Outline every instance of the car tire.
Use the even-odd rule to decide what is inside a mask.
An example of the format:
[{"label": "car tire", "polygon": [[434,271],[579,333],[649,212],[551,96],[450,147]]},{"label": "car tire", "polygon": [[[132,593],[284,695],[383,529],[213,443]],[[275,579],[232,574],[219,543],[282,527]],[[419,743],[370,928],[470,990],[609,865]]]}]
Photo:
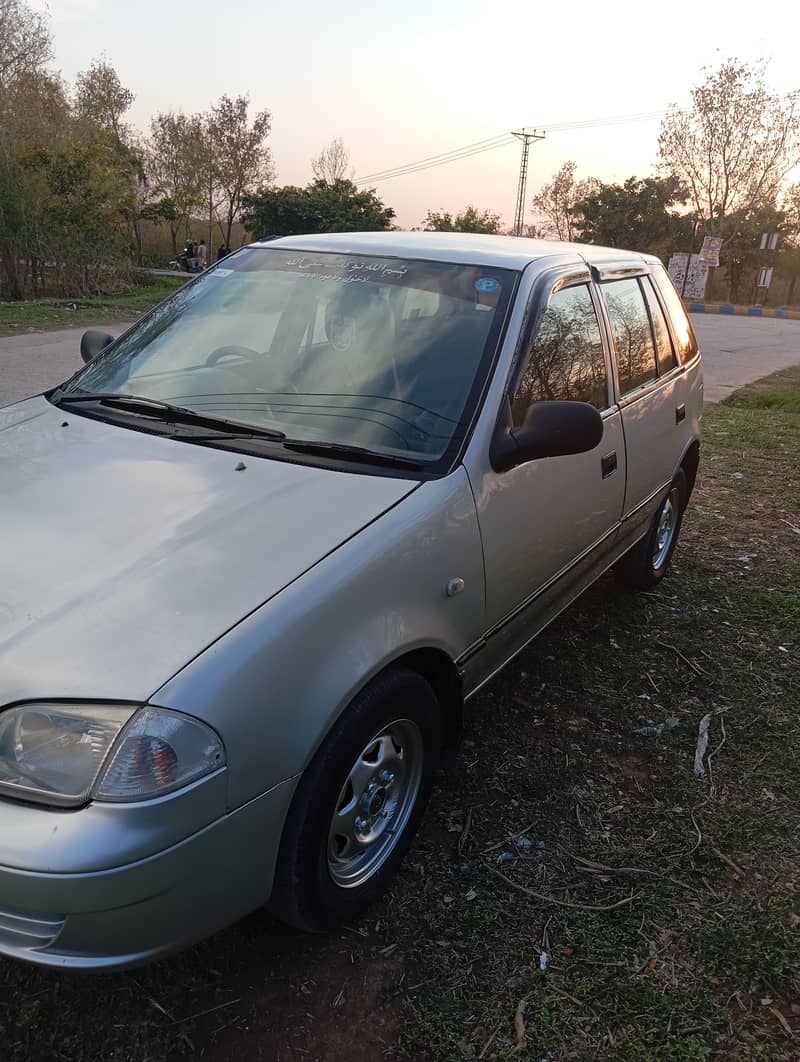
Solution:
[{"label": "car tire", "polygon": [[684,512],[688,499],[688,483],[684,472],[681,468],[673,480],[654,517],[648,533],[618,561],[614,569],[616,578],[624,585],[635,590],[650,589],[659,583],[667,571],[679,537]]},{"label": "car tire", "polygon": [[322,931],[356,918],[388,888],[411,844],[426,806],[441,751],[441,715],[439,702],[429,683],[415,671],[399,667],[384,672],[363,689],[336,723],[301,778],[284,827],[270,908],[279,919],[305,931]]}]

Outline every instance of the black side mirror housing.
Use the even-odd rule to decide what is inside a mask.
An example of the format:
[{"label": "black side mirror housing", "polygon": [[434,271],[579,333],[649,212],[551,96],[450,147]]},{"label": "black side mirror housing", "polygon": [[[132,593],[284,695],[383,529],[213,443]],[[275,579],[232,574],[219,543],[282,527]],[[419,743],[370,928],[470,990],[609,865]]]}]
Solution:
[{"label": "black side mirror housing", "polygon": [[588,403],[573,401],[542,401],[531,405],[521,426],[514,428],[501,424],[495,434],[490,451],[490,458],[493,469],[499,473],[536,459],[577,454],[593,450],[602,440],[604,428],[601,414]]},{"label": "black side mirror housing", "polygon": [[114,336],[96,329],[91,329],[86,331],[82,337],[80,345],[80,351],[83,362],[88,363],[99,355],[108,345],[114,341]]}]

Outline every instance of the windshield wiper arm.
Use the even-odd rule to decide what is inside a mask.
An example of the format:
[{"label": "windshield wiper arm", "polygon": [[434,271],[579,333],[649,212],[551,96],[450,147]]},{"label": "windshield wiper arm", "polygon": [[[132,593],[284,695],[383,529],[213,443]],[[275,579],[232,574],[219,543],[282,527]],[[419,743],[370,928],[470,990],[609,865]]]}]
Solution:
[{"label": "windshield wiper arm", "polygon": [[143,413],[170,423],[178,423],[205,428],[218,433],[233,437],[259,437],[281,441],[286,437],[284,432],[274,429],[269,429],[197,412],[186,407],[173,405],[160,400],[139,396],[116,393],[96,393],[66,394],[62,393],[58,399],[59,403],[93,402],[127,411]]},{"label": "windshield wiper arm", "polygon": [[57,403],[76,403],[97,402],[108,405],[128,405],[137,409],[160,410],[173,412],[188,413],[192,411],[180,406],[175,406],[163,401],[142,396],[130,395],[117,392],[106,393],[102,392],[82,392],[76,393],[60,391],[56,396]]},{"label": "windshield wiper arm", "polygon": [[425,463],[382,452],[372,450],[354,445],[288,438],[283,441],[283,447],[300,453],[317,454],[324,457],[341,457],[345,459],[383,465],[402,469],[421,470],[425,468]]}]

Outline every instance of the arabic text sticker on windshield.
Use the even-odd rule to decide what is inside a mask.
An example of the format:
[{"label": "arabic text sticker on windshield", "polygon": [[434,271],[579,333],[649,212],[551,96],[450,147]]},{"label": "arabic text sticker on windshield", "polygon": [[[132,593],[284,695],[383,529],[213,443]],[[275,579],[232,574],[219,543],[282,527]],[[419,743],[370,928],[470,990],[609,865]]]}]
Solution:
[{"label": "arabic text sticker on windshield", "polygon": [[481,277],[475,281],[474,286],[476,290],[482,293],[492,293],[498,291],[500,287],[500,282],[493,278],[489,277]]}]

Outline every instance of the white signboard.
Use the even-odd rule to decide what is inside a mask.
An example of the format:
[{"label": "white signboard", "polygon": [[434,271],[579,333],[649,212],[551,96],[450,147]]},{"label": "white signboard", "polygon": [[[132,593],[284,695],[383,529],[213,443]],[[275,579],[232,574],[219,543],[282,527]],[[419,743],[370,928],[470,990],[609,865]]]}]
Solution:
[{"label": "white signboard", "polygon": [[679,293],[682,293],[685,299],[704,299],[708,274],[708,263],[701,260],[700,256],[692,253],[684,288],[684,279],[686,272],[687,254],[681,253],[671,255],[668,266],[668,271]]}]

